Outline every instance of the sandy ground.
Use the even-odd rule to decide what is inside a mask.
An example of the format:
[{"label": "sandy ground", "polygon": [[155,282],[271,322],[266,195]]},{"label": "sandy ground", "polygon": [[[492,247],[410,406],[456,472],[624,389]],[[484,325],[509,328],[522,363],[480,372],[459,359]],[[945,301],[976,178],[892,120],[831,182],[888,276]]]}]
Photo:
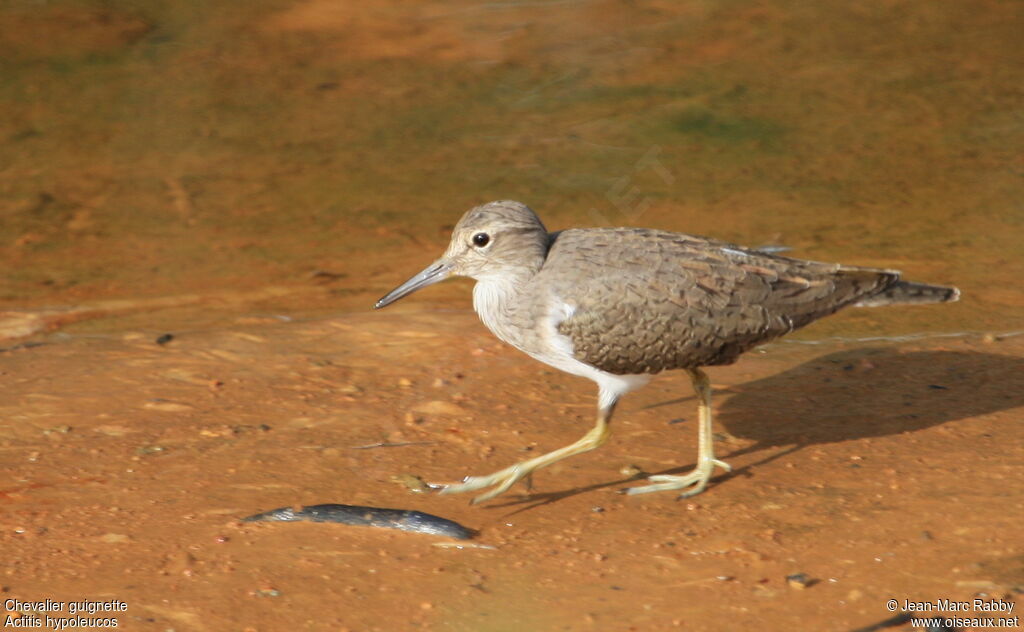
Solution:
[{"label": "sandy ground", "polygon": [[[248,317],[226,330],[179,334],[161,346],[151,334],[57,338],[38,346],[5,349],[0,357],[5,388],[0,439],[4,598],[122,600],[129,608],[118,619],[126,629],[183,630],[594,630],[851,629],[887,619],[886,600],[1016,599],[1024,583],[1020,496],[1024,459],[1019,423],[1024,410],[1024,335],[996,341],[967,337],[884,344],[774,344],[730,367],[712,369],[719,450],[736,469],[697,497],[679,502],[669,493],[627,498],[617,492],[645,473],[683,472],[695,457],[695,405],[683,376],[667,375],[623,401],[608,446],[538,473],[531,494],[520,488],[483,506],[470,507],[466,498],[417,493],[399,483],[407,475],[440,482],[492,471],[523,457],[570,443],[590,426],[594,393],[588,382],[553,372],[494,340],[468,312],[429,313],[400,310],[294,323]],[[242,524],[237,518],[275,507],[329,502],[415,509],[438,514],[479,530],[475,548],[437,548],[440,538],[360,527],[308,523]],[[792,588],[785,578],[804,573],[810,585]],[[409,445],[358,449],[380,443]]]}]

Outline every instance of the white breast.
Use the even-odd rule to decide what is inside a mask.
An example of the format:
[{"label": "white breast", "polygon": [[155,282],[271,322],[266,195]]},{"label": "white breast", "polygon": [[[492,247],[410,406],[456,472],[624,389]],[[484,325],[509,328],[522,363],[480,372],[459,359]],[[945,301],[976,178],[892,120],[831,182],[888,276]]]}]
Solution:
[{"label": "white breast", "polygon": [[564,320],[571,317],[576,312],[576,306],[560,300],[554,299],[548,315],[543,324],[543,334],[552,352],[544,358],[537,358],[556,368],[571,374],[590,379],[597,383],[599,388],[599,404],[602,408],[629,392],[645,385],[650,381],[651,376],[643,374],[618,375],[606,372],[578,360],[574,358],[572,340],[558,331],[558,325]]}]

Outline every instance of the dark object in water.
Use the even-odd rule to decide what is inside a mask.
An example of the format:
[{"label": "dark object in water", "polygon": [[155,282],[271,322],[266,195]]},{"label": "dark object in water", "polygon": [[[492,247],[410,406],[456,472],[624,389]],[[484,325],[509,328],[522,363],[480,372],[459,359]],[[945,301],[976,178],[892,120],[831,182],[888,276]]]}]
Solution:
[{"label": "dark object in water", "polygon": [[284,507],[242,518],[242,522],[271,521],[304,521],[337,523],[341,524],[395,529],[432,535],[439,535],[459,539],[468,539],[472,537],[473,531],[453,521],[419,511],[338,504],[322,504],[303,507],[299,510],[289,507]]},{"label": "dark object in water", "polygon": [[902,612],[880,622],[852,630],[851,632],[874,632],[888,628],[901,626],[907,623],[911,620],[911,614],[907,612]]},{"label": "dark object in water", "polygon": [[[882,621],[874,624],[856,629],[850,632],[874,632],[888,628],[904,626],[903,625],[912,621],[913,615],[909,612],[902,612]],[[941,618],[931,618],[934,623],[925,628],[926,632],[958,632],[957,628],[947,627]]]}]

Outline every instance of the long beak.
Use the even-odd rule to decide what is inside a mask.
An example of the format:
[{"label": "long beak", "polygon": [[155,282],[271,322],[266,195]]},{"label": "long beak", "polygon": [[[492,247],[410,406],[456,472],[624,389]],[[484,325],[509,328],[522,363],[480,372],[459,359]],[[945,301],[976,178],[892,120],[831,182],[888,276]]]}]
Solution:
[{"label": "long beak", "polygon": [[452,264],[447,258],[441,258],[387,294],[376,302],[374,309],[380,309],[420,289],[444,280],[450,276]]}]

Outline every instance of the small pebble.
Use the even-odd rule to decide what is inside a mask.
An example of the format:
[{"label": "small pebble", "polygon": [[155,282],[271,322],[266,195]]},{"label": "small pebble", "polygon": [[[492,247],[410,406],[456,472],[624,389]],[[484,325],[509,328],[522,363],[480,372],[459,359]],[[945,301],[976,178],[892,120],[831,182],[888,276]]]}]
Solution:
[{"label": "small pebble", "polygon": [[425,493],[432,489],[431,485],[419,476],[412,474],[400,474],[390,476],[390,481],[403,487],[414,493]]},{"label": "small pebble", "polygon": [[163,346],[170,342],[174,339],[174,334],[166,333],[161,335],[155,340],[156,344]]},{"label": "small pebble", "polygon": [[622,466],[619,470],[619,474],[629,477],[635,477],[641,475],[643,470],[634,464],[627,464],[629,465]]},{"label": "small pebble", "polygon": [[797,573],[786,576],[787,583],[791,588],[798,589],[804,589],[812,585],[813,581],[804,573]]}]

